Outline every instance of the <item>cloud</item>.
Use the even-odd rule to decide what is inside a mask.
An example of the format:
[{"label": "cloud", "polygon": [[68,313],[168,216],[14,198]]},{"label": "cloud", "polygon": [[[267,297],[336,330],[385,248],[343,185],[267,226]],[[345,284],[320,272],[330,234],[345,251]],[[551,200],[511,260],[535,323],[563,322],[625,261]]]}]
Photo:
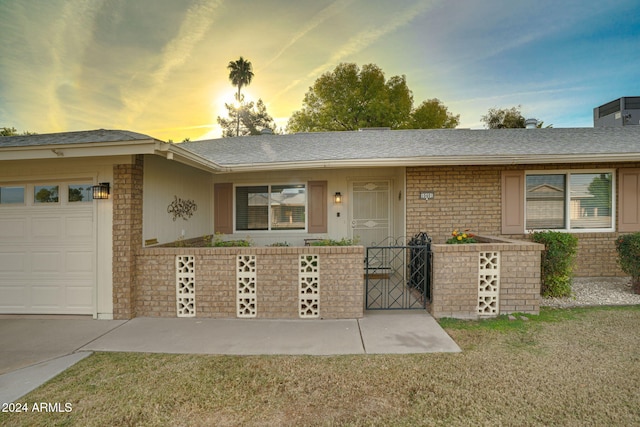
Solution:
[{"label": "cloud", "polygon": [[279,50],[275,56],[268,60],[266,64],[259,71],[268,68],[270,64],[271,64],[279,58],[291,47],[310,32],[328,19],[342,11],[355,0],[337,0],[313,16],[311,20],[301,29],[296,33],[286,45]]},{"label": "cloud", "polygon": [[150,84],[146,86],[148,88],[146,93],[140,94],[135,91],[126,91],[135,95],[123,99],[129,111],[129,122],[134,122],[137,117],[144,112],[151,100],[161,93],[164,85],[173,71],[180,67],[189,59],[194,48],[205,36],[216,17],[214,12],[223,4],[222,0],[213,1],[201,0],[188,9],[180,26],[178,33],[163,49],[158,69],[149,76]]},{"label": "cloud", "polygon": [[81,57],[92,41],[92,37],[95,25],[95,20],[104,2],[103,0],[72,0],[64,3],[59,17],[54,23],[50,33],[52,38],[50,53],[52,62],[51,67],[46,69],[45,75],[47,80],[46,89],[44,93],[46,100],[48,125],[57,130],[62,130],[68,127],[64,104],[65,98],[73,98],[77,89],[76,84],[80,71],[78,66]]},{"label": "cloud", "polygon": [[[304,81],[315,78],[324,72],[336,66],[345,59],[358,53],[371,45],[384,36],[393,32],[407,25],[417,17],[431,7],[433,3],[432,1],[419,1],[409,8],[402,10],[394,15],[384,24],[380,26],[370,27],[359,32],[352,37],[344,44],[338,47],[337,51],[326,61],[321,65],[308,72]],[[304,79],[299,79],[294,81],[273,97],[273,100],[277,99],[298,85]]]}]

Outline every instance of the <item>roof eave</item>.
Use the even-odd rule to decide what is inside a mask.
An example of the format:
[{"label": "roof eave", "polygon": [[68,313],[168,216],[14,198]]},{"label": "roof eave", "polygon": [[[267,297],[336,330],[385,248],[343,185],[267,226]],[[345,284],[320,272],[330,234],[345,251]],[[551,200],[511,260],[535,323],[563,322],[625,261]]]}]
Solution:
[{"label": "roof eave", "polygon": [[479,156],[435,156],[396,158],[357,159],[344,159],[286,162],[253,163],[218,165],[220,168],[219,173],[223,173],[279,170],[294,169],[329,169],[379,167],[435,166],[468,165],[500,165],[533,164],[589,163],[624,162],[640,161],[640,153],[615,153],[613,154],[580,154],[558,155],[545,155],[499,156],[495,155]]},{"label": "roof eave", "polygon": [[160,141],[153,139],[146,140],[119,141],[109,142],[100,142],[65,144],[53,144],[32,146],[14,147],[4,147],[0,148],[0,160],[26,160],[43,159],[66,158],[78,158],[112,156],[144,154],[154,154],[156,145]]},{"label": "roof eave", "polygon": [[204,157],[194,153],[177,145],[168,143],[162,143],[157,145],[155,154],[161,155],[162,156],[169,160],[173,160],[205,171],[214,173],[227,172],[227,168],[224,167],[215,162],[211,161]]}]

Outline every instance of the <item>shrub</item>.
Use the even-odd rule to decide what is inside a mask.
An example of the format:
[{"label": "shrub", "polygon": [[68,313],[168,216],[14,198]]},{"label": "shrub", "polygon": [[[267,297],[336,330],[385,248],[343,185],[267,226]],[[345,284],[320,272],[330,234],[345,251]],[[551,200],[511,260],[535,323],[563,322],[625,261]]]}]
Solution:
[{"label": "shrub", "polygon": [[573,267],[577,250],[578,239],[574,236],[567,233],[552,231],[545,231],[531,233],[531,238],[534,242],[544,244],[545,248],[542,255],[541,274],[542,287],[541,288],[541,295],[548,297],[566,297],[571,295],[571,286],[573,274]]},{"label": "shrub", "polygon": [[632,291],[635,293],[640,294],[640,232],[631,234],[624,235],[620,235],[616,241],[616,248],[618,256],[617,261],[623,272],[630,275],[632,279]]},{"label": "shrub", "polygon": [[217,232],[213,237],[213,241],[209,236],[209,241],[206,246],[219,247],[248,247],[252,246],[252,242],[248,239],[230,240],[223,240],[223,234]]},{"label": "shrub", "polygon": [[313,246],[350,246],[357,245],[357,239],[350,239],[342,238],[341,240],[325,239],[311,242],[310,245]]}]

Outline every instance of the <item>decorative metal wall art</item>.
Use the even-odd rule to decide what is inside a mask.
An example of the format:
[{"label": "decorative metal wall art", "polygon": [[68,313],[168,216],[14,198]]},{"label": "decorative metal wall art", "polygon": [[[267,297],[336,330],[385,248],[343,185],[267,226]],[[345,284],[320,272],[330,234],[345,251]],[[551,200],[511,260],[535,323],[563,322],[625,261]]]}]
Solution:
[{"label": "decorative metal wall art", "polygon": [[173,215],[173,221],[176,221],[177,218],[181,218],[186,221],[190,218],[197,209],[197,206],[194,200],[184,199],[186,200],[181,199],[174,195],[174,201],[167,207],[167,212]]}]

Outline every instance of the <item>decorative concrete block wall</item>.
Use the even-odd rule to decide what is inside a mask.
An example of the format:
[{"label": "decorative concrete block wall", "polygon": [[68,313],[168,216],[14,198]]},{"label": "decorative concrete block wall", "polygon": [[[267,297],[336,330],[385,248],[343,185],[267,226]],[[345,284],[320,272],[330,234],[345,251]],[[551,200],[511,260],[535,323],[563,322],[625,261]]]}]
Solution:
[{"label": "decorative concrete block wall", "polygon": [[364,248],[359,246],[346,247],[262,247],[240,248],[146,248],[138,250],[136,266],[136,316],[177,317],[179,311],[176,275],[176,257],[194,257],[194,273],[195,317],[235,318],[244,317],[289,319],[306,318],[320,318],[333,319],[362,317],[364,292],[363,273]]},{"label": "decorative concrete block wall", "polygon": [[539,314],[541,253],[545,246],[539,244],[513,240],[484,237],[479,237],[481,243],[456,245],[433,244],[433,272],[431,312],[434,317],[477,318],[487,317],[517,312],[535,314]]}]

